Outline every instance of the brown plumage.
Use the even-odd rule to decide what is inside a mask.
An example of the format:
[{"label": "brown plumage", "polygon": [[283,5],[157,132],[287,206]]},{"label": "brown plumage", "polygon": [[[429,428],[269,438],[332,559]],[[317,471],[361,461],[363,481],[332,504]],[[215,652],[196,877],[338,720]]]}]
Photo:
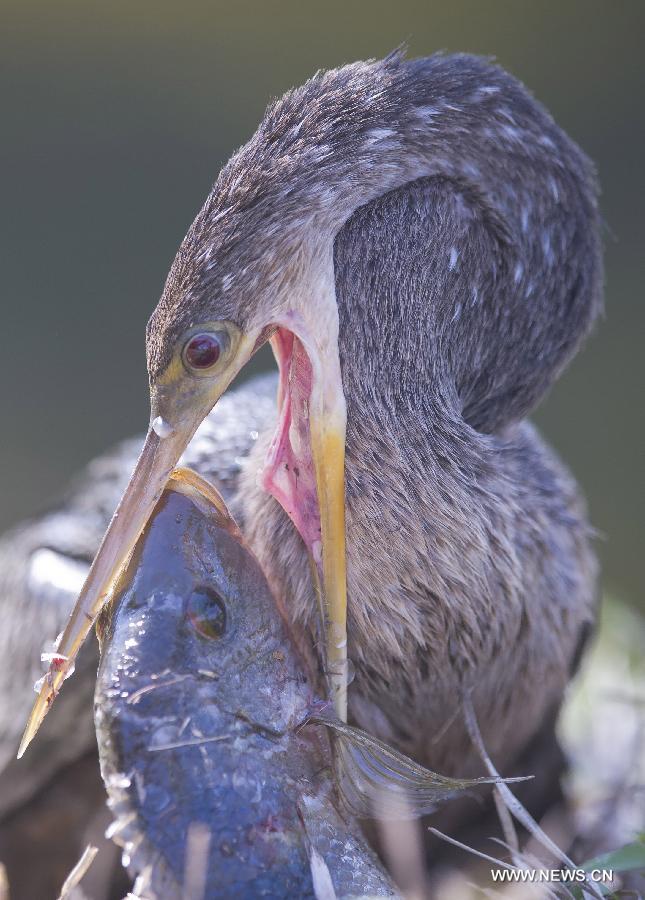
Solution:
[{"label": "brown plumage", "polygon": [[[148,325],[147,348],[154,421],[139,468],[88,581],[79,606],[89,619],[135,532],[132,515],[142,524],[171,464],[242,362],[271,334],[294,334],[304,349],[289,372],[283,365],[280,408],[303,397],[300,437],[288,429],[289,450],[314,437],[308,390],[318,379],[325,389],[316,424],[332,422],[341,435],[347,410],[345,476],[349,654],[357,670],[348,705],[354,720],[436,769],[468,775],[476,763],[458,713],[462,691],[472,690],[485,741],[500,767],[518,757],[559,703],[580,644],[594,617],[596,567],[585,513],[574,482],[525,419],[573,355],[600,310],[602,273],[595,175],[588,160],[514,78],[482,59],[461,55],[406,61],[397,53],[380,62],[358,63],[316,76],[272,105],[254,136],[226,165],[177,253],[161,300]],[[288,509],[305,540],[259,483],[272,428],[255,443],[236,497],[247,535],[305,642],[320,633],[307,555],[318,564],[325,595],[336,570],[324,553],[334,534],[323,522],[338,493],[320,498],[325,470],[289,471]],[[231,360],[210,382],[185,370],[187,339],[228,322]],[[309,521],[320,513],[322,555]],[[263,484],[278,494],[276,476]],[[133,500],[148,489],[145,505]]]},{"label": "brown plumage", "polygon": [[[573,479],[530,424],[510,422],[490,433],[474,429],[443,393],[417,381],[417,390],[406,392],[389,379],[361,371],[355,363],[363,360],[360,329],[351,327],[351,311],[343,329],[343,312],[381,297],[414,305],[423,282],[429,252],[418,236],[434,232],[443,185],[416,183],[367,206],[346,225],[336,240],[337,294],[341,308],[340,350],[348,417],[346,470],[349,619],[349,655],[357,670],[350,694],[349,711],[360,724],[442,772],[463,772],[477,765],[458,710],[461,691],[472,686],[486,744],[501,766],[515,758],[557,704],[568,681],[578,645],[595,617],[596,569],[584,507]],[[316,614],[305,548],[278,503],[257,487],[256,472],[262,465],[270,428],[253,450],[251,464],[245,469],[240,497],[245,525],[254,547],[294,619],[314,631]],[[408,249],[409,281],[402,283],[397,257],[398,242]],[[396,211],[415,205],[416,220],[397,220]],[[383,330],[380,336],[391,350],[399,338]],[[414,351],[410,353],[409,369],[417,367]],[[365,344],[374,339],[376,328],[365,336]]]},{"label": "brown plumage", "polygon": [[[439,769],[464,773],[474,762],[457,709],[461,690],[472,687],[487,746],[502,765],[522,751],[560,700],[580,641],[594,618],[596,565],[584,510],[574,481],[523,417],[536,405],[578,346],[601,306],[601,270],[595,178],[588,161],[517,81],[487,62],[468,56],[438,56],[408,63],[396,56],[379,63],[358,64],[318,76],[271,107],[253,139],[226,165],[182,246],[147,334],[151,376],[162,367],[175,338],[190,323],[215,318],[262,324],[315,272],[307,260],[333,239],[340,363],[347,410],[346,500],[347,508],[349,655],[356,667],[349,711],[359,723]],[[247,531],[295,621],[314,631],[316,611],[305,548],[279,505],[255,485],[270,439],[267,431],[254,450],[240,493]]]}]

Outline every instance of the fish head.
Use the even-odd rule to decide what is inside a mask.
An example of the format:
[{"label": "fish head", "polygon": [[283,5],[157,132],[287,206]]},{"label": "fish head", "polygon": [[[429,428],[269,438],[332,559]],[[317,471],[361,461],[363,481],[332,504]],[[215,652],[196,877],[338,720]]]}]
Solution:
[{"label": "fish head", "polygon": [[147,697],[146,707],[153,707],[163,719],[168,713],[167,691],[173,687],[173,710],[179,725],[189,716],[194,724],[201,716],[200,696],[209,709],[281,733],[305,718],[310,692],[307,675],[261,569],[226,510],[189,495],[171,482],[135,549],[100,624],[99,633],[103,649],[99,686],[110,691],[117,706],[132,709]]}]

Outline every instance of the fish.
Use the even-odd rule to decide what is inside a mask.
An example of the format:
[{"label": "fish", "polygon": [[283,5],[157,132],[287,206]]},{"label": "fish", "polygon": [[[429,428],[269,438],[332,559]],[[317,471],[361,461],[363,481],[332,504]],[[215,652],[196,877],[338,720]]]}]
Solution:
[{"label": "fish", "polygon": [[193,472],[175,471],[99,620],[97,629],[101,653],[95,693],[95,721],[101,770],[113,819],[109,834],[123,849],[123,863],[134,880],[134,896],[148,900],[209,900],[213,898],[334,898],[398,896],[398,891],[362,832],[359,818],[369,815],[377,793],[382,808],[417,816],[461,792],[490,779],[459,781],[431,773],[358,729],[340,722],[316,689],[317,680],[300,655],[261,568],[215,489]]}]

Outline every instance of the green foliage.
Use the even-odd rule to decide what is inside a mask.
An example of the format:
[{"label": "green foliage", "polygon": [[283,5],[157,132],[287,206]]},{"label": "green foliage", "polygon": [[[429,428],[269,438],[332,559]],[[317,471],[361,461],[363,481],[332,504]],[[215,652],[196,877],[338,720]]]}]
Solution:
[{"label": "green foliage", "polygon": [[613,851],[598,856],[582,864],[582,868],[589,873],[594,869],[610,869],[617,873],[623,873],[631,871],[645,870],[645,833],[640,833],[634,842],[625,845]]},{"label": "green foliage", "polygon": [[[589,873],[595,870],[612,870],[615,875],[623,874],[628,872],[641,871],[645,872],[645,832],[636,835],[636,840],[612,851],[602,854],[582,863],[581,868]],[[610,897],[618,897],[607,885],[598,884],[596,886],[603,895]],[[583,896],[582,889],[576,886],[570,890],[576,900],[582,900]]]}]

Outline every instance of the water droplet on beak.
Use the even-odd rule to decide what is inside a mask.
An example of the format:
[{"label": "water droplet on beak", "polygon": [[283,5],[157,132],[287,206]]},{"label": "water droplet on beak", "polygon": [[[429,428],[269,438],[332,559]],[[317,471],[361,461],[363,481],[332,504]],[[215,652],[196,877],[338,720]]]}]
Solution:
[{"label": "water droplet on beak", "polygon": [[159,438],[163,439],[170,436],[174,431],[173,427],[160,416],[153,419],[151,425],[152,429]]}]

